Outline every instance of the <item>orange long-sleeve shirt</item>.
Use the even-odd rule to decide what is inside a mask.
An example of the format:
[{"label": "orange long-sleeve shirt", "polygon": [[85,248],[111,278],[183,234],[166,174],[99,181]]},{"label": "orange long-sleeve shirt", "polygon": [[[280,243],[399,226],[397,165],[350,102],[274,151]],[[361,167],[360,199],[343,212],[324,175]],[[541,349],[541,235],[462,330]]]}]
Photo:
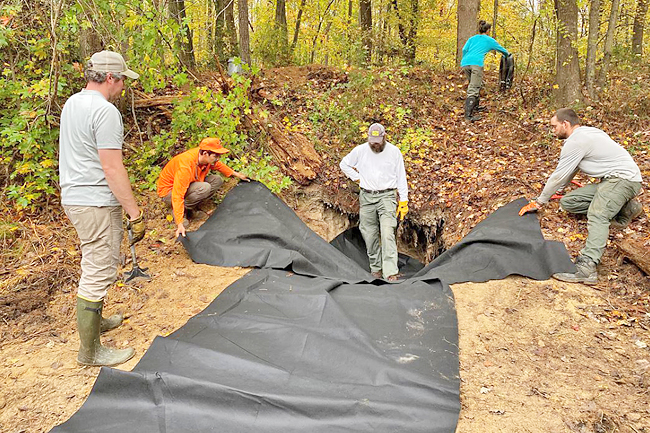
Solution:
[{"label": "orange long-sleeve shirt", "polygon": [[203,167],[198,165],[199,147],[184,152],[176,156],[169,161],[162,170],[157,183],[157,192],[160,197],[164,197],[171,191],[172,195],[171,197],[173,213],[176,224],[180,224],[183,220],[184,210],[184,198],[189,187],[192,182],[203,182],[210,170],[217,170],[229,178],[235,171],[218,160],[213,166],[207,165]]}]

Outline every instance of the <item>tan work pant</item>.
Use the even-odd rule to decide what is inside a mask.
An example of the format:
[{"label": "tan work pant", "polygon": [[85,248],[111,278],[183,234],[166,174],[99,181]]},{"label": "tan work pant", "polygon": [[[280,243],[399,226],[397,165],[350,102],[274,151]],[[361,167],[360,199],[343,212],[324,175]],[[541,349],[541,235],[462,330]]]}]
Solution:
[{"label": "tan work pant", "polygon": [[117,278],[121,240],[123,235],[122,214],[122,206],[97,207],[91,206],[63,206],[66,214],[74,226],[81,241],[80,247],[82,256],[81,263],[81,276],[78,287],[78,296],[89,301],[99,301],[104,299],[108,290]]}]

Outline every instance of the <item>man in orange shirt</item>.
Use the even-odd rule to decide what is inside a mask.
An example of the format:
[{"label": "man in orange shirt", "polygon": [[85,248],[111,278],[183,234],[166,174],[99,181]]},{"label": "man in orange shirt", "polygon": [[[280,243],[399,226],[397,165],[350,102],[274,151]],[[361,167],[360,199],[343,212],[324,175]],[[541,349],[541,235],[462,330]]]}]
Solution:
[{"label": "man in orange shirt", "polygon": [[185,236],[186,229],[183,223],[185,210],[192,211],[204,200],[212,196],[224,182],[218,174],[207,174],[212,170],[217,170],[227,177],[234,176],[245,181],[249,181],[247,176],[233,170],[219,160],[220,156],[230,151],[223,147],[218,138],[206,138],[201,141],[199,147],[188,150],[176,156],[166,164],[159,177],[157,184],[157,192],[164,202],[172,207],[174,219],[177,226],[175,236]]}]

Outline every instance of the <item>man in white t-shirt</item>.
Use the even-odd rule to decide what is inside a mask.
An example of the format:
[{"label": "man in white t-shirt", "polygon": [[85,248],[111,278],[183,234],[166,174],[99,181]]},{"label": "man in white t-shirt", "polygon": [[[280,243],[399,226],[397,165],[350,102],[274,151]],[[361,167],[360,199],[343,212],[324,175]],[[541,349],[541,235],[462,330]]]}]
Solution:
[{"label": "man in white t-shirt", "polygon": [[132,234],[131,244],[143,239],[145,228],[142,212],[135,201],[128,175],[122,161],[123,127],[121,113],[110,101],[120,96],[124,88],[124,82],[127,77],[134,79],[138,78],[138,74],[130,70],[120,54],[112,51],[104,51],[93,54],[85,70],[87,85],[82,91],[70,97],[64,105],[61,116],[59,147],[59,172],[61,191],[61,202],[81,241],[81,274],[77,294],[77,322],[80,339],[80,347],[77,360],[82,365],[115,365],[125,362],[134,355],[134,349],[111,349],[100,344],[100,332],[115,328],[122,323],[122,315],[114,315],[107,319],[102,318],[104,299],[109,288],[116,280],[122,234],[122,210],[127,214],[127,226]]},{"label": "man in white t-shirt", "polygon": [[641,189],[641,172],[629,153],[600,129],[580,125],[580,119],[572,109],[562,108],[556,112],[550,121],[554,134],[560,139],[565,140],[556,169],[549,178],[541,194],[520,210],[519,216],[536,211],[546,204],[554,193],[568,184],[579,170],[591,177],[601,180],[597,183],[589,184],[568,193],[561,198],[560,205],[565,211],[587,215],[588,223],[588,236],[584,247],[574,261],[578,272],[553,274],[553,277],[561,281],[594,284],[598,281],[597,266],[606,247],[610,225],[620,228],[625,226],[644,213],[640,202],[634,198]]},{"label": "man in white t-shirt", "polygon": [[[370,271],[376,279],[383,277],[390,281],[396,281],[398,277],[398,254],[395,233],[397,225],[396,215],[403,219],[408,211],[408,190],[403,158],[400,149],[385,140],[385,129],[380,123],[375,123],[370,126],[368,133],[368,141],[354,148],[340,163],[341,170],[353,181],[359,181],[360,191],[359,229],[365,241],[370,263]],[[397,194],[399,194],[399,206],[397,200]]]}]

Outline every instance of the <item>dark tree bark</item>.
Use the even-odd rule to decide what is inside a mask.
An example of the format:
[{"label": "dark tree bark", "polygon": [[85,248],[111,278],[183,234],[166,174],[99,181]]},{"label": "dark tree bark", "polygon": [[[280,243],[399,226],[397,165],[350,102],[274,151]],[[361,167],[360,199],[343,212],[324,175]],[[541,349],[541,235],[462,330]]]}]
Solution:
[{"label": "dark tree bark", "polygon": [[235,0],[222,0],[226,3],[225,14],[225,18],[226,30],[229,52],[233,55],[239,52],[238,41],[238,37],[235,22],[234,12],[234,8]]},{"label": "dark tree bark", "polygon": [[577,47],[577,23],[578,11],[576,0],[556,0],[555,5],[558,22],[557,41],[557,55],[556,82],[558,86],[556,94],[556,98],[559,103],[563,105],[572,105],[583,100],[581,89],[579,63]]},{"label": "dark tree bark", "polygon": [[599,83],[602,87],[606,82],[613,49],[614,39],[618,19],[619,5],[619,0],[612,0],[612,5],[609,19],[608,28],[605,41],[603,61],[598,80]]},{"label": "dark tree bark", "polygon": [[295,27],[294,34],[291,46],[291,51],[293,52],[294,51],[297,44],[300,28],[301,20],[304,9],[306,2],[306,0],[301,0],[301,2],[297,16],[296,21]]},{"label": "dark tree bark", "polygon": [[597,47],[600,19],[600,0],[591,0],[590,5],[588,35],[586,60],[585,77],[585,82],[587,90],[591,99],[595,99],[595,87],[596,65]]},{"label": "dark tree bark", "polygon": [[195,66],[195,62],[193,50],[192,33],[188,25],[184,21],[186,17],[184,0],[169,0],[169,9],[170,15],[179,25],[183,32],[176,37],[176,46],[178,50],[178,56],[181,62],[186,68],[193,69]]},{"label": "dark tree bark", "polygon": [[362,41],[365,52],[365,62],[370,64],[372,57],[373,42],[372,41],[373,37],[372,30],[372,7],[371,0],[360,0],[359,13],[359,21],[362,34]]},{"label": "dark tree bark", "polygon": [[462,58],[462,50],[467,40],[472,36],[477,33],[478,15],[480,8],[480,0],[458,0],[457,15],[457,37],[456,64],[459,66]]},{"label": "dark tree bark", "polygon": [[104,46],[101,37],[97,31],[96,32],[93,26],[89,28],[82,28],[80,31],[80,56],[82,61],[84,62],[89,59],[92,55],[97,52],[102,51]]},{"label": "dark tree bark", "polygon": [[249,25],[248,2],[247,0],[238,0],[238,13],[239,35],[240,56],[243,62],[249,65],[251,64],[250,39],[249,32]]},{"label": "dark tree bark", "polygon": [[496,38],[497,27],[498,9],[498,0],[494,0],[493,20],[492,23],[492,36],[495,40]]},{"label": "dark tree bark", "polygon": [[[403,46],[403,57],[406,62],[412,64],[415,62],[416,52],[416,40],[419,21],[419,5],[418,0],[409,0],[410,11],[408,11],[404,14],[400,10],[398,6],[397,0],[393,0],[393,7],[397,15],[398,21],[398,33]],[[407,17],[403,18],[405,14]]]},{"label": "dark tree bark", "polygon": [[632,46],[633,53],[640,60],[643,53],[643,41],[646,17],[650,0],[638,0],[636,12],[633,25]]},{"label": "dark tree bark", "polygon": [[284,57],[284,55],[287,51],[288,43],[287,39],[288,35],[287,27],[286,8],[286,0],[277,0],[276,4],[275,17],[275,25],[279,40],[279,48]]}]

